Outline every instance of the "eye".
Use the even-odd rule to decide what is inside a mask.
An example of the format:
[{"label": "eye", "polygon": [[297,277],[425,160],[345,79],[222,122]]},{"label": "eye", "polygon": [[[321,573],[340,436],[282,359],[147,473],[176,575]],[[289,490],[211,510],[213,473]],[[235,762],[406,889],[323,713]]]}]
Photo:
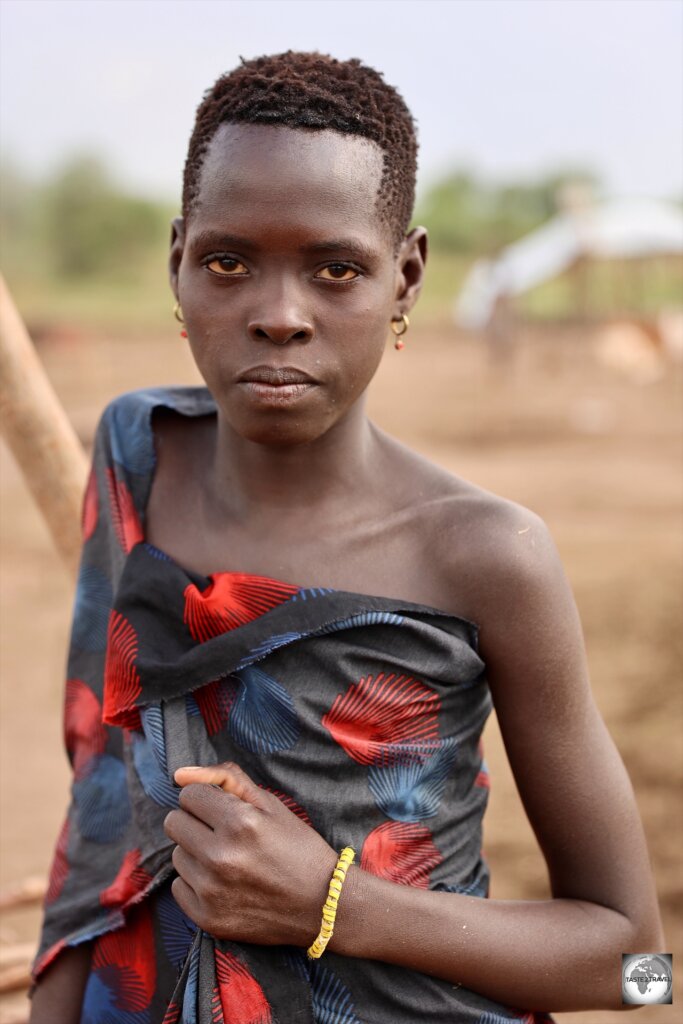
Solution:
[{"label": "eye", "polygon": [[243,276],[249,272],[242,262],[232,257],[224,256],[211,257],[204,265],[212,272],[220,276]]},{"label": "eye", "polygon": [[360,276],[358,271],[346,264],[337,263],[339,264],[331,264],[323,268],[316,273],[315,277],[319,279],[340,282],[350,281]]}]

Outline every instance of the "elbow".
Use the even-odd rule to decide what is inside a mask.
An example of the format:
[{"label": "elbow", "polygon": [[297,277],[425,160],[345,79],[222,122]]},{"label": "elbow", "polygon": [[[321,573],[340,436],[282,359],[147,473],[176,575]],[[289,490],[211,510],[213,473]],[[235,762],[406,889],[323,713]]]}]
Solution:
[{"label": "elbow", "polygon": [[649,1003],[632,1003],[624,1000],[630,995],[638,998],[638,987],[626,982],[629,964],[629,955],[660,954],[665,952],[665,938],[658,909],[656,905],[648,914],[639,919],[623,917],[624,928],[613,948],[612,962],[618,962],[621,976],[618,997],[606,1009],[625,1011],[636,1010]]},{"label": "elbow", "polygon": [[666,952],[665,943],[665,938],[658,906],[655,900],[643,913],[628,918],[630,929],[630,944],[629,951],[638,952],[642,951],[656,953]]}]

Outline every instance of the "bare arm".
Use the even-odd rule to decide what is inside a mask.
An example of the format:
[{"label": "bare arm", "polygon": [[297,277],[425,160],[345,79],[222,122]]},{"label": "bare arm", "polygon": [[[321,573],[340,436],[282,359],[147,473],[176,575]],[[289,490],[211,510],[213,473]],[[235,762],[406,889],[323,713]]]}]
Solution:
[{"label": "bare arm", "polygon": [[90,965],[91,948],[88,944],[64,950],[41,978],[32,996],[31,1005],[30,1024],[54,1024],[57,1020],[63,1024],[80,1024],[83,998]]}]

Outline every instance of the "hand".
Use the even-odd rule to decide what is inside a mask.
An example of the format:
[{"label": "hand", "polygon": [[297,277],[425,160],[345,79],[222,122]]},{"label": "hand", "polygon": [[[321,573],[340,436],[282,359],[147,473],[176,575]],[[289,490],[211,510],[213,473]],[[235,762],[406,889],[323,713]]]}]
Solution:
[{"label": "hand", "polygon": [[257,787],[238,765],[226,763],[216,766],[179,768],[174,778],[182,788],[179,810],[170,811],[164,822],[165,833],[177,844],[172,857],[178,876],[171,886],[178,905],[199,927],[215,937],[266,945],[279,944],[309,946],[319,932],[322,908],[338,855],[319,834],[293,814],[277,797]]}]

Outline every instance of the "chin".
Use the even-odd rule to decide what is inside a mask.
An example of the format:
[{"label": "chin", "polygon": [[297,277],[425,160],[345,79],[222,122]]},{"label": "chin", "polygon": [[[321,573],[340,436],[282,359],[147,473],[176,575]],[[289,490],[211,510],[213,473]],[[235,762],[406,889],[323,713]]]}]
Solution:
[{"label": "chin", "polygon": [[241,423],[233,423],[233,428],[238,435],[248,441],[270,447],[290,447],[307,444],[315,441],[326,433],[329,428],[330,424],[311,423],[300,420],[296,421],[279,420],[279,422]]}]

